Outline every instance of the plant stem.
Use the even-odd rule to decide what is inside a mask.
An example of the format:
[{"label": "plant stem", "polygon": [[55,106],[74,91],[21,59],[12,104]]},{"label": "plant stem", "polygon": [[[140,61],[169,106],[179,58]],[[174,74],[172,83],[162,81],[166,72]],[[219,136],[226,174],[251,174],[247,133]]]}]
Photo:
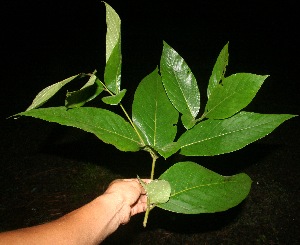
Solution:
[{"label": "plant stem", "polygon": [[158,157],[154,150],[149,147],[145,147],[145,150],[149,152],[152,158],[152,163],[151,172],[150,179],[153,180],[154,178],[155,167],[156,161],[158,158]]},{"label": "plant stem", "polygon": [[151,180],[155,179],[154,178],[155,165],[156,161],[158,158],[157,154],[155,152],[151,147],[147,146],[143,149],[148,152],[149,152],[152,158],[152,162],[151,173]]},{"label": "plant stem", "polygon": [[[141,136],[135,126],[133,122],[129,116],[127,112],[121,103],[119,104],[125,115],[134,129],[138,136],[140,140],[142,145],[145,146],[145,144]],[[104,90],[108,92],[111,96],[115,95],[114,93],[110,91],[104,83],[99,80],[102,85],[104,88]]]},{"label": "plant stem", "polygon": [[146,227],[149,214],[150,210],[151,210],[150,207],[150,200],[151,199],[147,198],[147,208],[145,212],[143,223],[143,226]]}]

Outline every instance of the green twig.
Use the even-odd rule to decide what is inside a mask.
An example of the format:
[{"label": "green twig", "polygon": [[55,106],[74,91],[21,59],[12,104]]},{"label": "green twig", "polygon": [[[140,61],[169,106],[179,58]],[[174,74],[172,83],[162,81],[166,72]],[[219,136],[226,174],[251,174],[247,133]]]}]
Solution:
[{"label": "green twig", "polygon": [[[145,146],[145,144],[142,138],[134,124],[127,112],[121,103],[119,104],[125,115],[129,122],[132,126],[134,129],[140,140],[142,145]],[[104,83],[99,79],[99,80],[103,87],[105,91],[107,91],[111,96],[115,95],[114,93],[110,91]]]},{"label": "green twig", "polygon": [[152,157],[152,164],[151,173],[151,177],[150,177],[152,181],[154,179],[155,165],[156,161],[158,158],[158,156],[153,152],[151,153],[150,151],[150,153]]},{"label": "green twig", "polygon": [[152,180],[154,179],[155,165],[156,161],[158,158],[158,156],[157,155],[153,149],[147,146],[144,149],[144,150],[149,152],[152,158],[152,163],[150,179]]},{"label": "green twig", "polygon": [[147,209],[146,209],[144,218],[143,222],[143,226],[146,227],[148,218],[149,217],[150,207],[150,200],[148,196],[147,201]]},{"label": "green twig", "polygon": [[120,102],[120,106],[127,118],[137,134],[143,146],[145,145],[145,144],[141,136],[138,131],[133,122],[129,116],[127,112],[121,103]]}]

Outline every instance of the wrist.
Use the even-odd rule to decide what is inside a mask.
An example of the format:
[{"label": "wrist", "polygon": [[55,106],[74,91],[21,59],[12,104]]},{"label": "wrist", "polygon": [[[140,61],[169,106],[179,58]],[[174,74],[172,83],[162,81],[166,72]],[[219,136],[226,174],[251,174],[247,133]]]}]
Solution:
[{"label": "wrist", "polygon": [[130,218],[130,212],[131,208],[129,204],[128,204],[123,196],[118,193],[105,193],[101,196],[110,208],[110,213],[111,211],[113,215],[112,219],[112,223],[116,225],[116,229],[120,226],[118,225],[124,224],[128,222]]}]

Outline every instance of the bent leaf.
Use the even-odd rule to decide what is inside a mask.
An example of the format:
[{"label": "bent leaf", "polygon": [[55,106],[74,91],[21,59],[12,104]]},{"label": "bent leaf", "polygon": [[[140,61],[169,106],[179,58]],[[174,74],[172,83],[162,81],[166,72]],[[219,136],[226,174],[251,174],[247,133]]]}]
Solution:
[{"label": "bent leaf", "polygon": [[161,175],[159,179],[168,181],[171,187],[171,193],[169,201],[165,203],[159,204],[157,206],[163,209],[174,212],[188,214],[211,213],[225,211],[241,203],[247,196],[250,190],[252,181],[249,176],[243,173],[232,176],[222,176],[197,164],[193,162],[178,162]]},{"label": "bent leaf", "polygon": [[268,76],[263,76],[247,73],[238,73],[225,78],[222,81],[222,83],[218,84],[213,90],[207,102],[205,109],[204,117],[212,119],[222,119],[230,117],[244,108],[251,102],[260,88],[264,81]]},{"label": "bent leaf", "polygon": [[86,103],[92,100],[98,96],[103,90],[103,86],[98,78],[93,74],[88,81],[80,90],[71,92],[68,92],[66,96],[65,106],[68,108],[74,108],[83,106]]},{"label": "bent leaf", "polygon": [[158,69],[155,69],[152,73],[147,76],[141,81],[136,90],[132,107],[132,116],[133,122],[140,131],[145,144],[155,147],[158,151],[168,144],[172,143],[177,133],[177,124],[179,112],[173,107],[166,94],[161,81],[161,78],[158,73]]},{"label": "bent leaf", "polygon": [[[162,81],[165,88],[168,96],[174,107],[181,113],[189,117],[195,118],[198,114],[200,107],[200,94],[196,79],[188,66],[182,57],[173,49],[165,42],[164,43],[163,50],[160,63],[160,70],[162,77]],[[191,125],[183,125],[188,129]],[[182,122],[185,123],[185,121]]]},{"label": "bent leaf", "polygon": [[158,148],[154,147],[154,151],[155,150],[162,156],[166,159],[167,158],[176,153],[180,148],[180,144],[176,143],[178,142],[173,142],[171,143],[166,145],[161,148]]},{"label": "bent leaf", "polygon": [[270,133],[283,122],[295,116],[287,114],[262,114],[247,112],[241,112],[236,115],[228,119],[220,120],[211,120],[211,119],[201,122],[190,130],[186,132],[179,138],[178,142],[181,146],[181,150],[180,153],[187,156],[211,156],[231,152],[240,149],[249,144],[265,136]]},{"label": "bent leaf", "polygon": [[71,77],[70,77],[47,87],[40,92],[38,94],[35,98],[32,103],[26,110],[27,111],[37,108],[41,106],[57,93],[62,87],[73,80],[79,76],[79,74],[76,75]]},{"label": "bent leaf", "polygon": [[122,89],[124,90],[121,90],[118,94],[110,96],[103,97],[102,100],[105,103],[111,105],[118,105],[121,101],[125,95],[125,94],[127,90],[126,89]]},{"label": "bent leaf", "polygon": [[207,90],[207,94],[208,98],[209,98],[211,94],[215,87],[217,87],[220,82],[224,77],[225,75],[226,67],[228,64],[228,55],[229,57],[228,50],[228,42],[223,48],[220,53],[214,66],[212,73],[210,77],[208,86]]},{"label": "bent leaf", "polygon": [[106,42],[106,64],[104,76],[104,81],[108,89],[114,93],[114,94],[118,94],[120,90],[121,80],[121,65],[122,61],[121,52],[121,21],[118,15],[111,6],[105,3],[106,9],[106,21],[107,25]]},{"label": "bent leaf", "polygon": [[55,122],[63,125],[75,127],[94,134],[100,139],[106,143],[114,145],[117,148],[122,151],[138,151],[141,147],[139,139],[132,126],[121,117],[113,112],[103,109],[88,107],[81,107],[74,109],[67,110],[65,107],[55,107],[53,108],[43,108],[32,110],[17,114],[16,116],[29,116],[45,120],[51,122]]},{"label": "bent leaf", "polygon": [[194,117],[188,114],[182,114],[181,119],[182,123],[186,129],[189,129],[193,127],[196,123],[196,121]]},{"label": "bent leaf", "polygon": [[150,200],[149,204],[154,205],[161,203],[164,203],[168,201],[170,197],[171,189],[171,187],[167,180],[159,180],[159,179],[151,181],[150,183],[146,183],[143,181],[138,177],[139,181],[145,190],[147,194],[147,196]]}]

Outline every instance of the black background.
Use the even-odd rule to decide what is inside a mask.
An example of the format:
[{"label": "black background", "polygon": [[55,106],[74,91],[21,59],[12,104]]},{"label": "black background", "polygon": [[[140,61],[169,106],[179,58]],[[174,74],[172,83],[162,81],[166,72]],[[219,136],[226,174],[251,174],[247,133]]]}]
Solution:
[{"label": "black background", "polygon": [[[151,72],[159,62],[163,39],[185,58],[201,85],[205,87],[213,65],[218,54],[223,46],[229,41],[230,63],[228,73],[247,72],[271,75],[264,86],[263,96],[269,96],[275,91],[278,105],[284,101],[289,104],[295,104],[297,100],[295,90],[297,84],[296,69],[299,62],[297,58],[297,19],[296,6],[287,1],[283,2],[277,1],[271,4],[267,1],[198,1],[187,1],[175,3],[170,1],[108,1],[115,9],[122,19],[123,80],[124,87],[133,85],[133,90],[142,77]],[[4,111],[8,114],[20,111],[24,108],[23,104],[30,99],[44,86],[78,72],[87,72],[96,68],[101,72],[104,66],[105,58],[105,9],[101,1],[44,1],[30,0],[24,1],[2,1],[1,12],[1,33],[2,85]],[[16,100],[6,101],[7,96],[16,95],[25,97]],[[287,112],[292,114],[297,112],[284,110],[279,111],[277,106],[275,113]]]},{"label": "black background", "polygon": [[[299,114],[299,43],[297,38],[299,30],[296,1],[181,1],[137,1],[107,1],[118,13],[122,22],[122,53],[123,57],[122,76],[122,87],[128,89],[126,102],[129,107],[135,89],[139,82],[159,64],[163,39],[171,46],[186,60],[198,81],[201,91],[202,108],[205,103],[205,90],[214,62],[224,45],[229,41],[229,64],[226,75],[239,72],[246,72],[269,76],[253,102],[245,109],[262,113],[278,113]],[[79,1],[38,0],[18,1],[5,1],[0,2],[1,14],[0,18],[1,36],[0,56],[1,62],[0,94],[1,110],[1,149],[3,172],[9,164],[16,164],[24,154],[32,154],[54,132],[50,130],[43,131],[44,124],[37,123],[33,120],[17,122],[6,117],[25,110],[39,91],[49,85],[80,72],[92,72],[95,68],[103,75],[105,60],[105,8],[103,3],[97,0]],[[273,204],[269,203],[265,210],[272,212],[273,205],[278,205],[274,217],[278,233],[266,232],[265,244],[271,244],[271,237],[276,237],[272,244],[295,244],[300,239],[296,231],[299,227],[299,118],[294,118],[282,125],[257,145],[238,153],[233,153],[233,157],[215,157],[217,162],[239,160],[247,163],[235,169],[248,172],[256,183],[266,182],[265,189],[271,183],[276,183],[290,199]],[[251,245],[256,240],[260,227],[259,222],[246,229],[245,235]],[[227,171],[225,165],[219,168],[214,165],[209,167],[222,173]],[[261,230],[272,230],[270,225],[262,225]],[[253,191],[261,192],[257,185]],[[243,237],[240,244],[247,244]],[[267,192],[267,196],[262,196],[267,199],[271,192]],[[165,223],[172,227],[173,222]],[[291,207],[284,206],[286,201]],[[217,242],[228,243],[221,239]],[[252,214],[260,216],[264,214]],[[158,229],[162,228],[157,224]]]}]

